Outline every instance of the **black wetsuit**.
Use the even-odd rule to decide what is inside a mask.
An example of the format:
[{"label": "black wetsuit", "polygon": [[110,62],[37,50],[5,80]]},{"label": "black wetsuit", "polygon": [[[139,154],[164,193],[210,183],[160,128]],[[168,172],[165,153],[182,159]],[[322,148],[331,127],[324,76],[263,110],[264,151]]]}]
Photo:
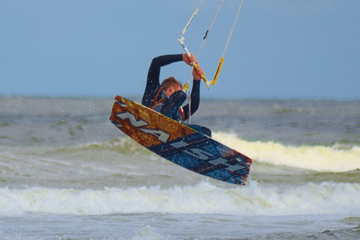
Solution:
[{"label": "black wetsuit", "polygon": [[[158,93],[160,89],[160,83],[159,79],[161,66],[162,67],[175,62],[183,61],[182,54],[175,54],[173,55],[165,55],[154,58],[151,63],[148,73],[146,86],[142,101],[142,105],[148,107],[152,107],[154,103],[154,99]],[[186,94],[182,91],[178,91],[174,93],[169,97],[165,96],[163,90],[159,98],[164,97],[164,101],[162,104],[160,109],[154,109],[165,115],[170,117],[176,120],[180,120],[176,117],[178,110],[186,99]],[[193,80],[193,84],[191,94],[191,115],[193,115],[198,109],[200,101],[200,81]],[[208,128],[196,125],[188,125],[192,128],[209,136],[211,136],[211,132]],[[189,116],[189,104],[182,107],[185,117],[181,120],[185,121]]]},{"label": "black wetsuit", "polygon": [[[149,69],[147,78],[147,82],[145,90],[142,101],[142,105],[149,107],[153,106],[154,99],[160,88],[160,84],[159,80],[160,74],[160,68],[169,64],[180,61],[183,61],[182,54],[178,54],[174,55],[166,55],[157,57],[153,59]],[[168,116],[176,107],[176,111],[180,107],[179,104],[181,102],[180,106],[186,99],[186,95],[183,91],[179,91],[174,93],[169,97],[164,96],[164,102],[159,112]],[[191,115],[195,113],[199,107],[200,99],[200,81],[194,80],[191,95]],[[183,107],[185,115],[185,121],[189,116],[189,103]]]}]

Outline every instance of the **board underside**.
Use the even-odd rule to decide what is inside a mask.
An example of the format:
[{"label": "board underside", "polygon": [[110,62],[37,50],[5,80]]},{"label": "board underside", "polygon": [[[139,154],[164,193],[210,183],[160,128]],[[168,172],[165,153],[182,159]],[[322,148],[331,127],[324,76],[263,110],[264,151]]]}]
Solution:
[{"label": "board underside", "polygon": [[230,183],[244,185],[246,184],[252,162],[252,159],[200,133],[186,125],[169,118],[142,105],[116,95],[110,118],[111,122],[122,131],[140,144],[162,157],[182,167],[202,175]]}]

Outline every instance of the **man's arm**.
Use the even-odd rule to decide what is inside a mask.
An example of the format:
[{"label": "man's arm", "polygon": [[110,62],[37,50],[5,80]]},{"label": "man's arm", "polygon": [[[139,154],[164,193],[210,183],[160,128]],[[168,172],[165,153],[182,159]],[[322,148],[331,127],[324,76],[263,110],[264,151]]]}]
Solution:
[{"label": "man's arm", "polygon": [[[194,79],[191,93],[191,115],[193,115],[198,109],[200,102],[200,81]],[[183,107],[183,108],[185,115],[185,120],[188,119],[189,115],[189,104],[188,104]]]},{"label": "man's arm", "polygon": [[[200,100],[200,82],[204,73],[203,69],[198,65],[196,70],[194,67],[192,73],[194,78],[193,83],[193,85],[191,95],[191,115],[193,115],[197,110],[199,106]],[[189,118],[189,104],[188,104],[184,107],[183,108],[185,116],[185,120]]]},{"label": "man's arm", "polygon": [[165,66],[174,62],[183,61],[183,57],[182,54],[175,54],[173,55],[165,55],[157,57],[153,59],[149,68],[148,74],[147,77],[147,82],[145,90],[142,101],[142,105],[148,107],[152,106],[153,102],[154,99],[160,87],[159,76],[160,78],[160,70],[162,66]]}]

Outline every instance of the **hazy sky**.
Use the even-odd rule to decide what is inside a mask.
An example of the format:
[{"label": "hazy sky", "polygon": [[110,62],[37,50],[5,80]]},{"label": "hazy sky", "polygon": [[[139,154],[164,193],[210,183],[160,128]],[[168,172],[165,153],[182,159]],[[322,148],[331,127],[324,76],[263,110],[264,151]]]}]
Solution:
[{"label": "hazy sky", "polygon": [[[153,57],[165,54],[183,53],[181,46],[176,40],[194,10],[200,4],[201,0],[133,0],[129,1],[117,0],[60,0],[0,0],[0,94],[67,96],[84,96],[143,95],[148,68]],[[273,97],[282,98],[360,99],[360,0],[245,0],[229,46],[225,56],[225,61],[217,83],[208,90],[203,83],[201,90],[202,97],[261,98]],[[225,0],[198,60],[208,78],[213,78],[217,65],[225,46],[240,0]],[[191,52],[197,53],[205,32],[209,26],[220,0],[205,0],[185,35],[185,42]],[[185,63],[179,62],[163,68],[160,79],[173,75],[183,82],[187,81],[190,69]]]}]

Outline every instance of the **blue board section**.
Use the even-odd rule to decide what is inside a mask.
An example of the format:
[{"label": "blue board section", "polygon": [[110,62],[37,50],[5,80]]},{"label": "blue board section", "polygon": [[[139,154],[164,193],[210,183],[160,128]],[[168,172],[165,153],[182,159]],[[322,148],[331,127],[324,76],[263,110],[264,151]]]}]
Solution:
[{"label": "blue board section", "polygon": [[235,184],[244,184],[249,173],[250,163],[247,161],[248,157],[236,152],[222,144],[200,133],[195,133],[185,137],[159,145],[151,147],[149,149],[162,157],[167,159],[172,162],[197,173],[219,180]]}]

